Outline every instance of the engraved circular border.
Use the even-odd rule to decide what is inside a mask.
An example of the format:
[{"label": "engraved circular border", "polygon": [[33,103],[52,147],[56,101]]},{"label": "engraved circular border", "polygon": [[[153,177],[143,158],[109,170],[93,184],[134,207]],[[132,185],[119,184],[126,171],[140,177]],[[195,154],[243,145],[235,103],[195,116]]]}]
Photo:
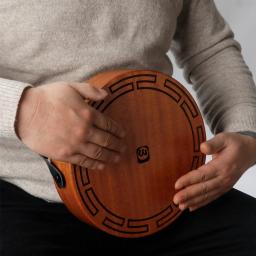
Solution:
[{"label": "engraved circular border", "polygon": [[[193,126],[192,124],[196,118],[200,118],[199,111],[192,97],[187,90],[174,79],[160,72],[144,72],[146,73],[131,75],[119,80],[115,79],[105,86],[104,88],[108,90],[110,97],[108,101],[103,100],[99,102],[90,102],[89,104],[93,107],[102,112],[119,97],[135,90],[154,90],[165,94],[175,101],[183,111],[190,125],[193,139],[194,149],[194,153],[191,165],[191,170],[197,168],[205,162],[205,155],[201,154],[199,149],[201,141],[205,140],[205,132],[203,124],[198,126]],[[101,224],[112,233],[116,233],[134,235],[150,233],[152,223],[160,230],[171,222],[181,214],[180,210],[173,202],[168,206],[157,214],[141,219],[128,219],[112,212],[104,205],[103,205],[90,185],[90,179],[88,169],[76,165],[74,174],[79,193],[85,207],[90,215],[94,218],[100,214],[101,216]],[[164,83],[159,85],[157,80],[158,76],[158,73],[165,77]],[[83,186],[82,190],[78,184],[80,179]]]}]

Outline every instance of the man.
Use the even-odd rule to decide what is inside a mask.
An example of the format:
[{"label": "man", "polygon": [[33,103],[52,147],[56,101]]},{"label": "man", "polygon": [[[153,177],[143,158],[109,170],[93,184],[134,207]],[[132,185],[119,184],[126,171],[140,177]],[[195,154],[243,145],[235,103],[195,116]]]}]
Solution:
[{"label": "man", "polygon": [[[0,44],[0,121],[0,134],[1,220],[0,236],[2,255],[56,255],[56,253],[91,254],[103,249],[106,253],[119,254],[185,255],[193,253],[204,255],[254,255],[256,250],[255,229],[251,228],[255,223],[256,210],[255,199],[231,188],[245,171],[255,163],[256,140],[253,135],[256,130],[256,89],[251,74],[243,60],[239,43],[234,40],[232,32],[211,0],[182,0],[172,1],[164,0],[102,1],[76,0],[32,1],[2,0],[0,6],[1,37]],[[94,74],[106,70],[123,68],[142,69],[153,69],[172,74],[172,65],[166,54],[169,49],[173,51],[178,63],[184,70],[185,77],[196,92],[203,114],[215,137],[200,145],[201,152],[214,156],[212,161],[180,178],[175,185],[177,192],[173,199],[185,213],[174,224],[157,234],[141,239],[121,239],[105,234],[80,222],[68,213],[57,194],[48,167],[40,155],[66,161],[86,167],[103,169],[110,161],[119,161],[125,148],[123,139],[126,128],[86,105],[84,98],[99,100],[107,96],[104,90],[98,90],[82,82]]]}]

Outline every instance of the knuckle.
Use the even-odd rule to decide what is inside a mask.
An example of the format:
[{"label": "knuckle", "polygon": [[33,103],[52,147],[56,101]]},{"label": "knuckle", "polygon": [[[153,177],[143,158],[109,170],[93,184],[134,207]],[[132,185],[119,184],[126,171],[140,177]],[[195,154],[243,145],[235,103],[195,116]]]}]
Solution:
[{"label": "knuckle", "polygon": [[80,125],[76,127],[75,126],[73,133],[75,138],[79,141],[83,138],[85,138],[86,134],[86,129],[85,125]]},{"label": "knuckle", "polygon": [[208,190],[207,184],[205,183],[203,183],[202,186],[202,192],[203,194],[207,194]]},{"label": "knuckle", "polygon": [[89,160],[87,156],[82,156],[79,160],[77,164],[84,167],[90,167],[88,161]]},{"label": "knuckle", "polygon": [[111,144],[111,135],[112,134],[108,133],[105,138],[104,147],[109,147]]},{"label": "knuckle", "polygon": [[93,155],[95,159],[101,159],[103,154],[103,151],[102,147],[98,147],[95,151]]},{"label": "knuckle", "polygon": [[89,108],[85,108],[82,112],[83,112],[83,116],[88,123],[92,123],[94,119],[94,115],[93,111]]},{"label": "knuckle", "polygon": [[201,177],[201,181],[204,181],[202,182],[206,181],[206,174],[203,172],[200,173]]}]

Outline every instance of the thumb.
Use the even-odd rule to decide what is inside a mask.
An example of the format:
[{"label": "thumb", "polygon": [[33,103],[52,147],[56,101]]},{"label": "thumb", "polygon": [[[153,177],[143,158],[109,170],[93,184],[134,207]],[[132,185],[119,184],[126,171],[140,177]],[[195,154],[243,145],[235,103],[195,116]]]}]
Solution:
[{"label": "thumb", "polygon": [[219,134],[217,135],[211,139],[202,143],[201,142],[200,148],[201,152],[208,155],[216,153],[225,147],[225,139],[223,135],[221,134]]},{"label": "thumb", "polygon": [[105,89],[97,88],[88,83],[70,83],[70,86],[76,90],[84,99],[91,100],[96,100],[94,101],[102,100],[108,95],[107,91]]}]

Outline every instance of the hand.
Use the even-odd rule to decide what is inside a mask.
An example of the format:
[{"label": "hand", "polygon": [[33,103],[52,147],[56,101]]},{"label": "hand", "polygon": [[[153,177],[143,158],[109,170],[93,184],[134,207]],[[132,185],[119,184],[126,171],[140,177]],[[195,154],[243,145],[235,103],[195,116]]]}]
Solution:
[{"label": "hand", "polygon": [[187,208],[191,211],[195,210],[211,202],[230,190],[246,170],[256,163],[256,139],[250,136],[229,132],[224,132],[218,134],[213,138],[205,142],[200,145],[200,151],[205,154],[212,155],[212,160],[198,168],[189,172],[178,179],[175,184],[175,189],[180,190],[180,191],[176,193],[173,199],[174,203],[178,204],[180,209],[183,210]]},{"label": "hand", "polygon": [[21,99],[17,114],[16,132],[21,141],[31,149],[40,154],[55,160],[59,160],[68,162],[92,169],[104,169],[106,162],[118,162],[121,154],[124,150],[124,143],[122,139],[125,134],[124,129],[114,121],[88,105],[85,100],[102,100],[107,96],[107,92],[102,89],[97,89],[87,83],[77,83],[57,82],[25,90]]}]

